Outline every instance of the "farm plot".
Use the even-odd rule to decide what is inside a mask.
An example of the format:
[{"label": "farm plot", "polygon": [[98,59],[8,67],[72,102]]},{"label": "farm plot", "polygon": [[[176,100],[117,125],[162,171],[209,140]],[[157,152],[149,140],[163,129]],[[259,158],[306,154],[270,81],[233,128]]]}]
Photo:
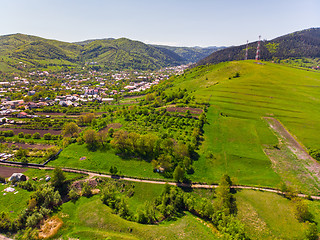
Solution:
[{"label": "farm plot", "polygon": [[[207,114],[208,124],[204,128],[204,140],[203,145],[200,149],[200,158],[195,163],[195,173],[191,180],[200,181],[208,181],[215,182],[222,174],[227,173],[241,184],[258,185],[277,187],[281,184],[281,177],[274,173],[271,162],[263,151],[265,145],[272,146],[278,144],[278,139],[274,136],[267,123],[263,122],[262,117],[267,116],[279,119],[293,135],[297,137],[308,149],[319,149],[318,138],[320,131],[320,74],[270,63],[259,65],[249,61],[223,63],[211,66],[205,66],[190,70],[186,75],[176,79],[175,86],[168,90],[173,92],[180,88],[189,90],[199,103],[211,103]],[[239,77],[232,77],[239,72]]]},{"label": "farm plot", "polygon": [[308,154],[304,147],[293,137],[277,119],[269,117],[265,117],[266,120],[272,129],[278,137],[280,143],[273,148],[266,148],[265,152],[273,163],[273,166],[275,169],[289,185],[293,186],[295,185],[299,185],[299,189],[306,189],[306,192],[313,194],[319,194],[320,190],[319,186],[320,182],[320,164]]},{"label": "farm plot", "polygon": [[10,167],[0,166],[0,176],[7,178],[9,177],[14,173],[22,173],[26,171],[27,171],[27,169],[21,168],[16,168]]},{"label": "farm plot", "polygon": [[13,145],[14,145],[19,148],[26,149],[41,149],[41,150],[50,148],[54,146],[54,145],[37,144],[33,144],[21,143],[7,143],[9,148],[10,147]]},{"label": "farm plot", "polygon": [[37,132],[39,133],[42,138],[44,134],[49,133],[53,135],[59,135],[61,134],[61,130],[54,130],[50,129],[46,130],[29,129],[17,128],[0,128],[0,131],[7,131],[12,130],[16,136],[18,134],[21,132],[25,133],[26,134],[31,134],[31,135]]}]

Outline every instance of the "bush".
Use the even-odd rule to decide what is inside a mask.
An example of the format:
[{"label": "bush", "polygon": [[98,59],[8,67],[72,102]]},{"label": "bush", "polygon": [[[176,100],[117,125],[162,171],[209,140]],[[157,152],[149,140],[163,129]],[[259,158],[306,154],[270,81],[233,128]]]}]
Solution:
[{"label": "bush", "polygon": [[82,196],[89,197],[92,195],[92,192],[88,183],[86,182],[85,181],[82,185]]},{"label": "bush", "polygon": [[45,141],[46,140],[51,140],[52,139],[52,135],[49,133],[47,133],[43,135]]},{"label": "bush", "polygon": [[26,222],[26,226],[29,227],[33,227],[37,226],[42,219],[43,219],[43,215],[39,213],[35,212],[37,213],[34,213],[30,216],[27,218]]},{"label": "bush", "polygon": [[314,150],[310,150],[309,153],[311,156],[312,157],[317,160],[320,161],[320,149],[315,149],[317,150],[312,149]]},{"label": "bush", "polygon": [[32,136],[33,139],[40,139],[41,137],[39,133],[37,132],[35,132]]},{"label": "bush", "polygon": [[0,183],[5,183],[5,178],[1,176],[0,177]]},{"label": "bush", "polygon": [[19,138],[24,138],[24,133],[22,132],[21,131],[18,135]]},{"label": "bush", "polygon": [[31,138],[31,134],[26,134],[24,135],[25,139],[30,139]]},{"label": "bush", "polygon": [[77,191],[73,188],[69,191],[68,195],[69,199],[74,201],[78,199],[80,196]]}]

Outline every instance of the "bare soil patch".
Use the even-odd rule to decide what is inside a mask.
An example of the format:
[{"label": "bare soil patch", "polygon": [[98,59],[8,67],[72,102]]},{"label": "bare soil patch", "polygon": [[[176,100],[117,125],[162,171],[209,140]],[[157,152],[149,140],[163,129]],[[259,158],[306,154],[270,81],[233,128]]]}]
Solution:
[{"label": "bare soil patch", "polygon": [[54,145],[37,144],[33,144],[21,143],[7,143],[9,147],[12,145],[14,145],[18,147],[18,148],[27,149],[41,149],[41,150],[50,148],[54,146]]},{"label": "bare soil patch", "polygon": [[74,188],[78,190],[82,190],[82,186],[83,182],[87,182],[88,184],[91,188],[95,188],[98,184],[98,182],[94,179],[86,179],[88,180],[83,180],[75,181],[71,186],[71,188]]},{"label": "bare soil patch", "polygon": [[175,112],[182,113],[186,113],[187,110],[189,110],[191,114],[193,114],[200,115],[203,111],[203,110],[198,108],[182,107],[168,107],[165,109],[169,112]]},{"label": "bare soil patch", "polygon": [[53,135],[57,135],[61,134],[61,130],[54,130],[50,129],[46,130],[35,130],[31,129],[15,128],[0,128],[0,131],[7,131],[12,130],[16,136],[18,134],[21,132],[25,133],[26,134],[31,134],[31,135],[35,133],[36,132],[38,132],[41,136],[42,138],[43,136],[43,135],[47,133],[51,133]]},{"label": "bare soil patch", "polygon": [[99,131],[102,132],[109,132],[107,131],[111,128],[116,129],[118,129],[122,127],[122,124],[118,123],[111,123],[109,124],[104,128]]},{"label": "bare soil patch", "polygon": [[18,168],[8,167],[0,166],[0,176],[7,178],[9,177],[14,173],[22,173],[28,170],[23,168]]},{"label": "bare soil patch", "polygon": [[62,226],[63,225],[63,221],[59,218],[56,216],[53,217],[48,219],[41,225],[41,227],[39,233],[39,238],[42,239],[46,239],[55,235]]},{"label": "bare soil patch", "polygon": [[[265,117],[268,123],[271,128],[276,134],[279,140],[281,150],[281,144],[286,146],[296,157],[299,161],[293,165],[292,164],[292,169],[298,171],[299,166],[297,164],[301,164],[300,169],[302,167],[308,170],[309,174],[304,174],[305,176],[310,174],[309,178],[313,178],[317,185],[320,183],[320,164],[314,159],[309,155],[305,147],[300,143],[296,139],[277,119],[270,117]],[[278,154],[275,154],[275,151],[271,152],[272,151],[265,151],[267,155],[275,165],[279,164],[279,160],[282,159],[288,160],[288,157],[284,157]]]}]

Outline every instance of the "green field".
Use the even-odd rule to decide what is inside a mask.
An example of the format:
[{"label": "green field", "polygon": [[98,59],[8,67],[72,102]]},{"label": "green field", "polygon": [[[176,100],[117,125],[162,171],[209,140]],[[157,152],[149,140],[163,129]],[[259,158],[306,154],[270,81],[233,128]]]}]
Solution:
[{"label": "green field", "polygon": [[[49,165],[64,167],[68,167],[75,168],[92,170],[101,172],[105,173],[109,173],[111,166],[117,167],[119,174],[130,176],[135,176],[149,178],[163,178],[162,176],[153,172],[153,169],[151,164],[143,160],[130,160],[132,159],[125,160],[114,154],[113,150],[105,150],[89,151],[85,145],[71,144],[60,153],[59,157],[55,160],[50,162]],[[86,157],[86,160],[80,160],[81,157]]]},{"label": "green field", "polygon": [[[16,192],[11,192],[7,193],[3,191],[6,188],[11,186],[8,184],[0,184],[0,203],[1,201],[0,208],[0,212],[4,212],[8,213],[11,218],[15,218],[19,215],[22,210],[26,209],[27,205],[27,202],[31,194],[32,193],[25,190],[15,187]],[[3,194],[6,193],[6,195]]]},{"label": "green field", "polygon": [[[320,130],[320,73],[313,72],[270,63],[257,64],[252,61],[239,61],[199,67],[188,71],[174,80],[174,87],[167,89],[167,93],[178,91],[178,89],[187,89],[195,98],[197,103],[210,103],[207,113],[208,124],[204,125],[204,140],[198,152],[200,157],[194,164],[194,174],[188,175],[191,180],[216,184],[223,174],[228,173],[236,184],[274,187],[278,188],[283,182],[295,185],[295,190],[317,194],[315,186],[301,187],[305,184],[313,184],[304,182],[298,172],[305,172],[302,166],[298,166],[285,176],[281,173],[286,169],[275,168],[263,151],[267,148],[271,148],[278,145],[278,139],[270,129],[263,117],[271,116],[281,121],[288,130],[307,148],[319,148],[318,137]],[[109,172],[110,166],[116,166],[122,175],[152,178],[162,178],[162,176],[152,172],[152,166],[148,162],[136,160],[125,160],[119,157],[111,150],[91,152],[83,145],[71,144],[61,153],[58,159],[50,163],[52,165],[87,169],[104,172]],[[78,160],[84,156],[88,158],[82,161]],[[238,72],[240,77],[235,77]]]},{"label": "green field", "polygon": [[128,199],[128,203],[132,212],[136,212],[138,209],[142,209],[145,206],[146,202],[151,202],[160,195],[163,191],[164,187],[164,185],[160,185],[156,184],[151,185],[147,183],[134,183],[134,195]]},{"label": "green field", "polygon": [[[257,64],[252,61],[239,61],[199,67],[191,70],[175,80],[175,85],[168,92],[186,88],[193,94],[198,102],[211,103],[207,113],[208,123],[204,129],[205,140],[200,150],[200,158],[195,164],[195,173],[190,179],[197,181],[217,182],[223,173],[228,173],[238,184],[256,185],[278,187],[283,179],[273,171],[272,164],[262,150],[266,147],[277,145],[278,141],[261,117],[272,116],[280,120],[293,135],[308,148],[319,148],[318,137],[320,130],[320,73],[313,72],[270,63]],[[208,153],[212,153],[212,158],[207,157]],[[236,73],[240,73],[240,77],[234,77]]]},{"label": "green field", "polygon": [[96,196],[89,198],[80,198],[76,203],[70,202],[63,205],[59,215],[65,223],[62,228],[55,237],[62,237],[62,239],[70,239],[70,238],[85,239],[159,239],[160,235],[162,239],[185,239],[191,239],[197,236],[197,239],[219,239],[212,233],[212,229],[205,225],[205,222],[188,213],[178,220],[166,222],[158,225],[145,225],[127,221],[112,213],[111,209],[102,203],[98,196]]},{"label": "green field", "polygon": [[[300,222],[294,217],[293,205],[291,201],[276,194],[270,193],[246,190],[242,190],[236,194],[238,213],[238,217],[245,225],[245,229],[251,239],[301,239],[305,239],[304,236],[306,228],[306,223]],[[320,206],[318,201],[310,201],[304,200],[308,202],[310,212],[315,217],[315,221],[318,225],[318,231],[319,229],[319,216]]]}]

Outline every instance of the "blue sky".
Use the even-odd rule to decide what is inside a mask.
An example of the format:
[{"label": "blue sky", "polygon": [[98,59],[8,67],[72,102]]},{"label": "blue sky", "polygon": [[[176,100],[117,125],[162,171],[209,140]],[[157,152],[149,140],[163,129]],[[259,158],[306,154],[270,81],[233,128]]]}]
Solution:
[{"label": "blue sky", "polygon": [[153,43],[180,46],[225,46],[245,44],[247,40],[255,42],[260,34],[263,39],[269,40],[281,35],[312,27],[320,27],[320,0],[270,0],[266,1],[238,0],[194,0],[160,0],[156,1],[148,0],[65,0],[0,0],[0,35],[16,33],[22,33],[69,42],[100,38],[115,38],[124,37],[149,43]]}]

